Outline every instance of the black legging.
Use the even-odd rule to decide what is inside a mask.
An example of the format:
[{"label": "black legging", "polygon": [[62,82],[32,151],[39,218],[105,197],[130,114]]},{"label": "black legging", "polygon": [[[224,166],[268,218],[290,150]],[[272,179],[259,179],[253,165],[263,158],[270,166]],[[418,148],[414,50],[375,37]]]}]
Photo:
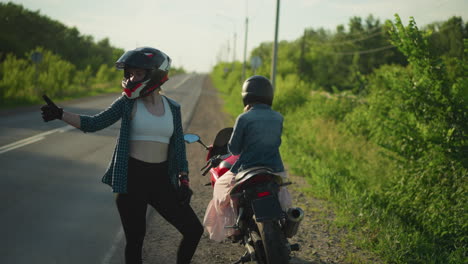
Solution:
[{"label": "black legging", "polygon": [[146,212],[147,204],[149,204],[157,210],[159,214],[175,227],[183,236],[177,252],[177,263],[182,264],[189,263],[192,258],[203,232],[203,227],[190,205],[181,206],[177,202],[176,192],[169,180],[167,173],[167,162],[159,163],[147,163],[133,158],[129,158],[128,175],[128,194],[118,194],[116,201],[126,238],[125,256],[126,264],[138,264],[142,263],[142,250],[144,238],[146,230]]}]

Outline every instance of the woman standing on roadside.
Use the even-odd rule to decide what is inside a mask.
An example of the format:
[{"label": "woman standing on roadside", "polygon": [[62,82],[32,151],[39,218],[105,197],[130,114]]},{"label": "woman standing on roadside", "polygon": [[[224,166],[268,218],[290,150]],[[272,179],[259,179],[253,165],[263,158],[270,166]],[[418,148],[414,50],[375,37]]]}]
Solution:
[{"label": "woman standing on roadside", "polygon": [[171,99],[160,94],[162,84],[167,81],[171,60],[168,56],[159,50],[147,46],[126,52],[116,61],[116,68],[125,70],[122,85],[124,91],[120,97],[113,102],[109,108],[94,116],[80,115],[64,111],[44,95],[47,104],[41,108],[44,121],[59,119],[85,132],[94,132],[105,128],[122,119],[120,133],[112,159],[102,181],[111,186],[116,194],[116,202],[126,238],[125,256],[126,264],[142,263],[142,250],[146,227],[146,213],[147,203],[152,206],[183,235],[177,254],[177,263],[190,263],[203,231],[203,227],[189,203],[192,192],[189,187],[188,166],[182,129],[180,105]]}]

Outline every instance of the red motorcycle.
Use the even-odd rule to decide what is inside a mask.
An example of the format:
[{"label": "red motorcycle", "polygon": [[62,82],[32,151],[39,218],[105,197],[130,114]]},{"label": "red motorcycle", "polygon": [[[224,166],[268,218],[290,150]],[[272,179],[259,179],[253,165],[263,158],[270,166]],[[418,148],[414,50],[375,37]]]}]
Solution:
[{"label": "red motorcycle", "polygon": [[[232,226],[228,226],[224,228],[233,228],[239,231],[234,241],[245,246],[248,251],[234,264],[252,261],[261,264],[285,264],[289,263],[291,251],[299,250],[299,244],[289,244],[287,238],[292,238],[296,233],[305,213],[299,208],[291,208],[285,213],[281,208],[278,197],[280,187],[288,185],[291,183],[284,183],[282,177],[275,174],[269,167],[255,167],[239,172],[235,178],[236,183],[230,192],[231,198],[237,200],[237,215],[236,223]],[[227,172],[237,160],[239,156],[230,154],[227,148],[227,144],[234,128],[224,128],[218,132],[212,145],[206,146],[197,134],[185,134],[184,138],[187,143],[199,142],[208,152],[206,159],[208,163],[201,169],[204,176],[210,171],[210,183],[206,184],[214,187],[215,182]]]}]

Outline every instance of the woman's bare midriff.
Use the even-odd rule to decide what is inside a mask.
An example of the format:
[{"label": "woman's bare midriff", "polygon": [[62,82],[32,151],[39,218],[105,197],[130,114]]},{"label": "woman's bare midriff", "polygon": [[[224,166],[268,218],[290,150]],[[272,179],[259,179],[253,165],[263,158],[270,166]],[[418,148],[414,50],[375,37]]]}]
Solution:
[{"label": "woman's bare midriff", "polygon": [[130,141],[130,156],[134,158],[145,162],[152,163],[159,163],[163,162],[167,160],[168,152],[168,148],[169,144],[153,141]]}]

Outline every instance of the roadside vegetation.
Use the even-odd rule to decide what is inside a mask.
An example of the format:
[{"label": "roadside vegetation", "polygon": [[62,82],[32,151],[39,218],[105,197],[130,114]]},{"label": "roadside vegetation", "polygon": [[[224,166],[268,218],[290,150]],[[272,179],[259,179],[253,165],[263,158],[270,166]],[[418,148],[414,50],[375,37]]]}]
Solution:
[{"label": "roadside vegetation", "polygon": [[[112,46],[107,38],[96,42],[91,36],[83,35],[75,28],[69,28],[61,23],[41,14],[37,11],[31,11],[18,4],[10,3],[0,3],[0,61],[0,109],[23,105],[28,105],[42,103],[41,95],[45,93],[57,100],[61,100],[111,92],[119,92],[122,72],[115,69],[114,63],[125,51]],[[184,68],[173,68],[169,75],[173,75],[185,72]]]},{"label": "roadside vegetation", "polygon": [[[364,21],[356,17],[350,20],[348,28],[340,25],[334,33],[323,30],[306,29],[303,36],[292,42],[283,41],[279,45],[278,64],[274,108],[285,116],[285,120],[281,152],[292,173],[306,177],[311,187],[303,192],[332,201],[338,216],[337,225],[344,225],[367,238],[359,244],[374,251],[389,263],[467,263],[468,221],[467,209],[468,163],[468,27],[458,16],[419,29],[413,19],[405,27],[397,15],[395,20],[382,23],[370,16]],[[234,119],[243,109],[240,92],[242,83],[242,63],[220,62],[215,66],[211,75],[215,85],[222,93],[226,105],[225,109]],[[249,55],[261,57],[264,63],[255,73],[269,77],[272,43],[263,43]],[[254,74],[254,70],[248,67],[246,77]]]}]

